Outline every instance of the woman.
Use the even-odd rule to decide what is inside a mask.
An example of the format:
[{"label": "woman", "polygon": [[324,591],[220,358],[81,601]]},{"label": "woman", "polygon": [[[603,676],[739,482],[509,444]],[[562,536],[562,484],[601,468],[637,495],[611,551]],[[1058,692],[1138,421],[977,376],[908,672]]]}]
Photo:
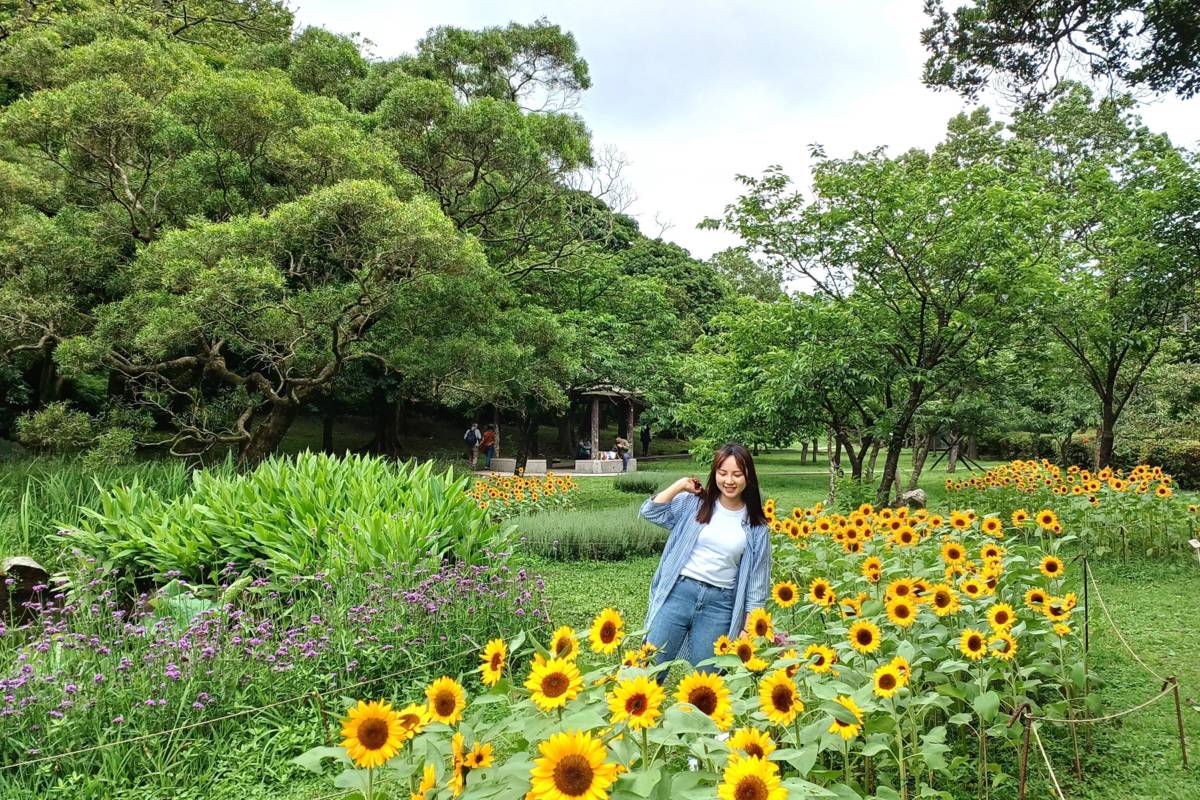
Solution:
[{"label": "woman", "polygon": [[[729,443],[717,450],[705,487],[691,477],[682,478],[642,504],[639,515],[671,532],[650,588],[650,600],[645,624],[648,640],[657,647],[659,664],[679,657],[686,640],[689,648],[682,655],[694,666],[713,656],[714,643],[722,634],[734,639],[741,634],[748,612],[765,605],[770,585],[771,559],[769,532],[751,455],[741,444]],[[665,681],[665,672],[658,675],[659,683]]]},{"label": "woman", "polygon": [[491,463],[495,455],[496,428],[494,424],[489,424],[486,428],[482,436],[480,443],[480,447],[483,451],[485,455],[485,469],[491,469]]}]

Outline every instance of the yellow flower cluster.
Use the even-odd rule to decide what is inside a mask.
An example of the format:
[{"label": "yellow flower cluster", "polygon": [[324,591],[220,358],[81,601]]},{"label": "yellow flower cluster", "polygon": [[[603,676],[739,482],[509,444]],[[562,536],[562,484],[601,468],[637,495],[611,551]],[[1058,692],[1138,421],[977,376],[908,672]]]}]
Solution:
[{"label": "yellow flower cluster", "polygon": [[1158,466],[1138,465],[1128,473],[1107,467],[1095,472],[1075,466],[1063,469],[1047,460],[1017,460],[964,480],[946,479],[946,490],[953,492],[967,490],[1010,489],[1030,494],[1048,489],[1055,495],[1083,496],[1096,505],[1104,492],[1145,494],[1151,493],[1160,498],[1170,498],[1173,493],[1173,479]]},{"label": "yellow flower cluster", "polygon": [[523,513],[530,513],[553,507],[569,507],[573,496],[578,491],[578,484],[572,476],[557,476],[549,472],[543,477],[516,475],[500,475],[494,473],[488,477],[476,479],[467,491],[467,495],[481,508],[489,510],[493,515],[501,518]]}]

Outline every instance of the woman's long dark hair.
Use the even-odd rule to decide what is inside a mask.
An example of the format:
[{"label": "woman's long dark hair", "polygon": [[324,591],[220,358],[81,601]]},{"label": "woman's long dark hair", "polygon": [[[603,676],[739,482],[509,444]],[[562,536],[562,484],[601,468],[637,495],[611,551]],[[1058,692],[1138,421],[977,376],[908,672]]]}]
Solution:
[{"label": "woman's long dark hair", "polygon": [[718,502],[721,493],[716,483],[716,473],[719,465],[732,456],[745,476],[746,484],[741,496],[745,505],[750,524],[755,526],[767,524],[767,520],[763,508],[756,472],[751,454],[743,445],[731,442],[723,445],[716,451],[705,488],[700,497],[701,501],[696,517],[697,522],[708,524],[711,520],[714,503]]}]

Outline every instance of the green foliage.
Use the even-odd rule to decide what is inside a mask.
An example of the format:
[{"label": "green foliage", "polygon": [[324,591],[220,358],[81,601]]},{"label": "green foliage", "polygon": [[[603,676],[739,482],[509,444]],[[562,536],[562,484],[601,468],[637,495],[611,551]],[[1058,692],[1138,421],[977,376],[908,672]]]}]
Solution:
[{"label": "green foliage", "polygon": [[434,474],[431,463],[400,463],[360,456],[341,458],[303,453],[291,459],[277,458],[264,462],[251,473],[237,476],[195,472],[190,492],[170,499],[136,481],[105,489],[96,505],[81,509],[82,519],[70,540],[87,555],[133,576],[178,571],[192,581],[211,581],[219,568],[228,563],[286,577],[324,571],[342,575],[379,564],[439,563],[444,557],[474,564],[505,548],[510,529],[497,525],[463,493],[468,482],[449,473]]},{"label": "green foliage", "polygon": [[517,524],[519,545],[525,552],[556,560],[622,560],[627,558],[661,553],[669,533],[638,519],[636,506],[603,510],[584,510],[572,512],[551,511],[513,520]]},{"label": "green foliage", "polygon": [[36,452],[51,453],[62,453],[80,450],[89,447],[95,439],[95,434],[90,416],[85,412],[74,409],[64,402],[56,402],[48,405],[42,410],[24,415],[17,422],[17,437],[20,442]]},{"label": "green foliage", "polygon": [[661,488],[675,479],[665,473],[659,473],[640,471],[618,475],[613,481],[613,487],[620,491],[640,495],[649,495],[657,493]]},{"label": "green foliage", "polygon": [[1200,440],[1159,440],[1147,442],[1141,447],[1139,462],[1160,466],[1177,481],[1180,487],[1187,489],[1200,489]]}]

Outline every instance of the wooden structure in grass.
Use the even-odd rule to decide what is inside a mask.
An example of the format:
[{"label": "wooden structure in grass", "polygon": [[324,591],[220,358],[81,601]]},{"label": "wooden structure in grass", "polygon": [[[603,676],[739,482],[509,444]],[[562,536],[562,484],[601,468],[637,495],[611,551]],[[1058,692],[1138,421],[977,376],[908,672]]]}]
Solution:
[{"label": "wooden structure in grass", "polygon": [[631,454],[628,471],[636,471],[636,459],[632,457],[633,433],[636,425],[637,411],[644,403],[639,393],[610,384],[600,384],[581,392],[580,396],[590,401],[590,452],[594,458],[586,460],[580,459],[575,460],[575,471],[582,473],[618,473],[624,470],[624,463],[619,457],[615,459],[601,459],[596,457],[600,452],[600,417],[601,403],[606,402],[621,406],[626,415],[626,438],[630,444]]}]

